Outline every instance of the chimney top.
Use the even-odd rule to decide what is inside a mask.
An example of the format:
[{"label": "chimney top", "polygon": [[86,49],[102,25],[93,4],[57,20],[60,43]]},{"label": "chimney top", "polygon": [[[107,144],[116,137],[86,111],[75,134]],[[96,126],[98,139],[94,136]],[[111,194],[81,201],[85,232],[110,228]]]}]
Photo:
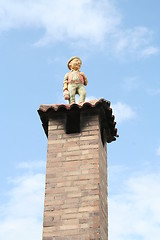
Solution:
[{"label": "chimney top", "polygon": [[73,111],[74,112],[75,110],[81,112],[86,110],[89,112],[87,113],[97,110],[99,114],[100,120],[101,130],[102,128],[106,136],[106,141],[109,143],[116,140],[116,137],[120,137],[117,133],[117,128],[115,128],[116,124],[114,115],[112,115],[112,108],[110,108],[110,101],[108,101],[102,98],[102,99],[97,100],[93,100],[79,104],[44,104],[39,106],[38,112],[41,119],[44,130],[47,136],[48,136],[48,121],[50,117],[54,118],[57,114],[62,113],[69,113]]}]

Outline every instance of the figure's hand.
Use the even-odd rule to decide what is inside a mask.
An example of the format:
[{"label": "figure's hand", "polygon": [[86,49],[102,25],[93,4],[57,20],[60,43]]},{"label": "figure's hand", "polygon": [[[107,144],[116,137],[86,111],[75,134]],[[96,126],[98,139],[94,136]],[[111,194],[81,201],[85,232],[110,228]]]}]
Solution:
[{"label": "figure's hand", "polygon": [[80,74],[85,80],[86,77],[84,73],[85,72],[80,72]]},{"label": "figure's hand", "polygon": [[70,95],[68,90],[67,89],[63,91],[63,95],[65,100],[69,100],[70,99]]},{"label": "figure's hand", "polygon": [[88,80],[89,79],[85,78],[84,83],[85,86],[87,86],[88,82]]}]

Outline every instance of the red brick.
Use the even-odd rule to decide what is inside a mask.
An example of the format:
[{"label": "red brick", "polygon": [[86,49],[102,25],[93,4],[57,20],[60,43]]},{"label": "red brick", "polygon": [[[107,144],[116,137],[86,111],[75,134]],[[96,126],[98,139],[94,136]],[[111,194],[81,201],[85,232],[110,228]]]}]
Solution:
[{"label": "red brick", "polygon": [[44,212],[43,235],[43,240],[77,240],[103,239],[108,240],[108,226],[107,217],[108,213],[107,208],[107,156],[106,147],[102,145],[100,130],[98,113],[88,114],[86,112],[81,114],[82,133],[66,134],[65,131],[65,118],[62,113],[55,119],[49,120],[48,135],[47,164],[46,171],[46,178],[45,197]]}]

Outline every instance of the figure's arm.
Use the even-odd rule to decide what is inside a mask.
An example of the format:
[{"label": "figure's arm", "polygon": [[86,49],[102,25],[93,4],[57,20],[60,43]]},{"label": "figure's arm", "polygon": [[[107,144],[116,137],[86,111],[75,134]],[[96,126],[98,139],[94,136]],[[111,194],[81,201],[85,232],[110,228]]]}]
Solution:
[{"label": "figure's arm", "polygon": [[85,75],[84,72],[80,72],[80,73],[83,77],[84,81],[84,85],[87,86],[88,82],[88,80]]},{"label": "figure's arm", "polygon": [[63,95],[65,100],[69,100],[70,98],[69,92],[68,89],[68,73],[66,74],[65,75],[63,83]]},{"label": "figure's arm", "polygon": [[65,75],[63,83],[63,92],[66,90],[68,90],[68,73],[66,74]]}]

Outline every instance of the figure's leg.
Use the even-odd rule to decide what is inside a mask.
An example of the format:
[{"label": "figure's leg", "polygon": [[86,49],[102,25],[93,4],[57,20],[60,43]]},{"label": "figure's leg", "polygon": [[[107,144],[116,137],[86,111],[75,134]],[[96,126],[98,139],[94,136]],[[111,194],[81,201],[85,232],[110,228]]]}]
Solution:
[{"label": "figure's leg", "polygon": [[70,84],[69,83],[68,88],[70,95],[69,103],[71,103],[69,104],[75,103],[75,99],[76,89],[76,84]]},{"label": "figure's leg", "polygon": [[81,103],[85,102],[86,95],[86,91],[84,85],[83,84],[79,84],[77,91],[79,95],[79,103]]}]

